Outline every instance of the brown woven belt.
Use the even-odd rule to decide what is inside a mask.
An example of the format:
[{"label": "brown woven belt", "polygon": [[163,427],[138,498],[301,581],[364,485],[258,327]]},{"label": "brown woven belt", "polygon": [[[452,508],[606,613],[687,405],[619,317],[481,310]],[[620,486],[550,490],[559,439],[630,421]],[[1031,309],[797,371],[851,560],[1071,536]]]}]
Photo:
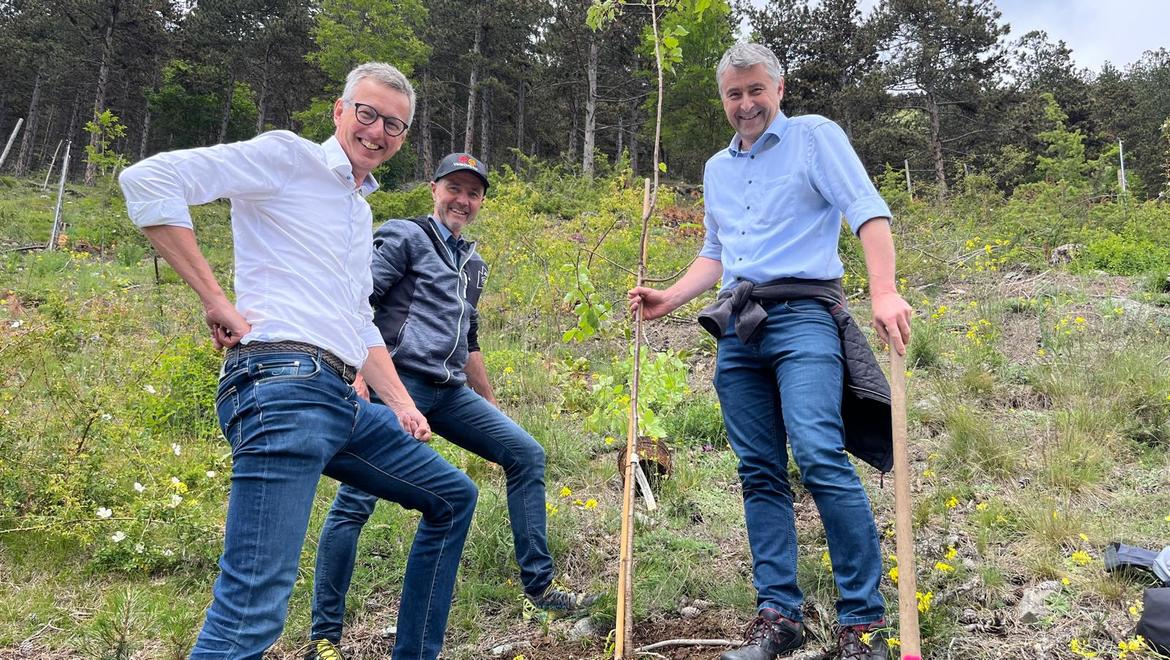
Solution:
[{"label": "brown woven belt", "polygon": [[357,374],[357,370],[329,351],[308,343],[297,341],[286,340],[271,342],[255,342],[247,344],[239,344],[228,349],[225,360],[231,360],[255,355],[292,352],[305,353],[311,356],[320,358],[322,362],[333,370],[348,384],[352,384]]}]

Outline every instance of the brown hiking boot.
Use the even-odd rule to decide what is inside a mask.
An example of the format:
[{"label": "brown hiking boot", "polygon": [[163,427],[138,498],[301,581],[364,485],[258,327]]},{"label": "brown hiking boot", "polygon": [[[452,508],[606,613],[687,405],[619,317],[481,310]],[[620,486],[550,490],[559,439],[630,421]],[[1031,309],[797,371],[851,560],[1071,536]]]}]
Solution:
[{"label": "brown hiking boot", "polygon": [[842,660],[889,660],[888,629],[884,620],[875,623],[840,627],[837,632],[837,645],[836,654],[832,658]]},{"label": "brown hiking boot", "polygon": [[740,648],[720,654],[720,660],[775,660],[783,655],[787,655],[804,644],[804,632],[802,623],[782,617],[775,609],[765,608],[749,626],[745,632],[745,644]]}]

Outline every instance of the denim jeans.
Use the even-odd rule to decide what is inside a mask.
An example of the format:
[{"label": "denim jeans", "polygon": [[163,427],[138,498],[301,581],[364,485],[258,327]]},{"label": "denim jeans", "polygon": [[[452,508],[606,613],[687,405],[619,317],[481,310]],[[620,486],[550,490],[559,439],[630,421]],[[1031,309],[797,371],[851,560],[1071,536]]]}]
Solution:
[{"label": "denim jeans", "polygon": [[215,405],[223,433],[231,445],[233,464],[223,552],[213,600],[191,655],[192,659],[257,659],[281,634],[319,478],[324,474],[422,513],[404,579],[402,613],[393,659],[436,659],[443,641],[457,569],[477,498],[475,483],[430,448],[402,431],[393,412],[365,401],[317,356],[291,352],[231,357],[225,364]]},{"label": "denim jeans", "polygon": [[[553,564],[547,543],[545,491],[545,453],[540,444],[507,416],[465,385],[454,386],[434,385],[426,379],[401,369],[400,377],[419,410],[427,417],[432,429],[449,441],[503,467],[507,481],[507,502],[516,558],[520,568],[521,582],[526,592],[539,595],[553,580]],[[312,638],[339,642],[342,632],[345,601],[355,563],[359,533],[375,508],[376,498],[359,488],[343,485],[339,490],[322,528],[318,549],[314,588]]]},{"label": "denim jeans", "polygon": [[753,341],[745,345],[730,328],[719,341],[715,382],[732,448],[738,457],[758,607],[775,609],[786,617],[800,621],[803,595],[797,584],[798,542],[793,510],[793,496],[787,473],[789,448],[799,468],[801,479],[816,503],[826,533],[833,572],[839,595],[836,608],[840,625],[866,624],[883,619],[884,605],[879,590],[881,555],[870,503],[855,470],[845,454],[841,406],[844,372],[843,353],[837,327],[828,310],[816,300],[798,300],[774,305]]}]

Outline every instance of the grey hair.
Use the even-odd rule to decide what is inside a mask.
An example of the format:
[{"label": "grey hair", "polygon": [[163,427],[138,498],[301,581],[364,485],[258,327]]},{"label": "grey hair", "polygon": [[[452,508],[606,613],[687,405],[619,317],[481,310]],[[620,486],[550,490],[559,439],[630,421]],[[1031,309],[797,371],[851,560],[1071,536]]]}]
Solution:
[{"label": "grey hair", "polygon": [[723,55],[716,69],[716,83],[720,85],[722,76],[731,66],[737,69],[747,69],[761,63],[773,81],[779,83],[783,76],[779,61],[773,52],[768,48],[760,44],[740,42],[730,47]]},{"label": "grey hair", "polygon": [[352,101],[356,86],[363,80],[368,78],[402,93],[409,99],[409,116],[405,120],[408,125],[412,122],[415,110],[416,100],[414,89],[408,79],[394,66],[386,63],[378,62],[367,62],[352,69],[347,76],[342,98],[346,101]]}]

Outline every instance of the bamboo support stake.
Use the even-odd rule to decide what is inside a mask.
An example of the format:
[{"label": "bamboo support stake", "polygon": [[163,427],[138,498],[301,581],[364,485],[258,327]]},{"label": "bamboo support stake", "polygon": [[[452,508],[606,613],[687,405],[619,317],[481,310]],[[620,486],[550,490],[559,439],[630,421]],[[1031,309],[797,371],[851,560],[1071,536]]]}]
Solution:
[{"label": "bamboo support stake", "polygon": [[[633,626],[633,547],[634,525],[633,511],[634,489],[636,485],[636,471],[640,469],[637,451],[638,427],[638,398],[640,379],[640,353],[643,326],[641,306],[636,310],[634,341],[634,367],[631,385],[631,400],[627,433],[627,462],[623,469],[623,497],[621,539],[619,562],[619,585],[616,616],[615,659],[624,660],[628,657],[626,649],[629,644]],[[645,178],[644,184],[642,230],[637,286],[641,286],[645,275],[646,250],[648,221],[651,208],[651,181]]]},{"label": "bamboo support stake", "polygon": [[[619,561],[619,583],[615,637],[615,660],[630,660],[638,653],[632,647],[633,615],[633,556],[634,534],[633,499],[636,473],[641,470],[637,454],[638,424],[638,390],[640,378],[640,350],[642,341],[643,321],[642,309],[639,305],[635,319],[633,375],[631,385],[631,405],[627,438],[627,463],[624,467],[622,525]],[[654,41],[658,89],[655,132],[653,150],[653,183],[647,178],[644,185],[640,254],[636,286],[642,286],[645,280],[649,218],[655,205],[658,192],[664,81],[662,53],[659,35],[656,0],[649,0],[649,10]]]},{"label": "bamboo support stake", "polygon": [[891,345],[890,352],[894,464],[896,554],[898,565],[899,636],[900,643],[901,660],[921,660],[921,648],[918,612],[915,555],[912,524],[912,506],[910,486],[910,473],[907,444],[905,356],[899,354]]}]

